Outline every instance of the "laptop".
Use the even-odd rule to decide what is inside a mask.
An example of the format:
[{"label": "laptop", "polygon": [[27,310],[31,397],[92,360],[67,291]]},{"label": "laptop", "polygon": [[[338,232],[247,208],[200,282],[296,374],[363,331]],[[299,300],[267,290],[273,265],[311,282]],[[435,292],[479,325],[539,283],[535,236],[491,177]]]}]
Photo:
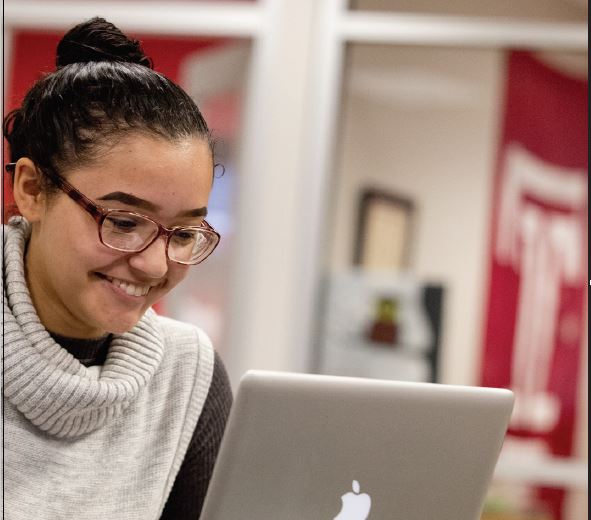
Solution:
[{"label": "laptop", "polygon": [[507,428],[514,398],[511,390],[501,389],[262,371],[248,371],[240,381],[202,512],[201,520],[478,520]]}]

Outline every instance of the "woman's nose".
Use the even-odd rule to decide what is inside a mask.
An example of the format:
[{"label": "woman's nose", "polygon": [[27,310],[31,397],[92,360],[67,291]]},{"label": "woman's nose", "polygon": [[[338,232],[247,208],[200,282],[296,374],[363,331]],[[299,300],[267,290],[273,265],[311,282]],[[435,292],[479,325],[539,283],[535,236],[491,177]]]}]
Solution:
[{"label": "woman's nose", "polygon": [[168,260],[166,252],[166,237],[160,236],[147,248],[143,251],[131,255],[129,259],[130,265],[135,269],[140,271],[146,275],[146,277],[157,279],[165,276],[168,270]]}]

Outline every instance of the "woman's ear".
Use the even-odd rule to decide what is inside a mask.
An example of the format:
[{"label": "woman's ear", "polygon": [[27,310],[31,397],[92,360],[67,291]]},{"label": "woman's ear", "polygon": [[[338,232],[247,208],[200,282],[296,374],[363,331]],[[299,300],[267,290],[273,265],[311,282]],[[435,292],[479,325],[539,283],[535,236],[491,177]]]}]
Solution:
[{"label": "woman's ear", "polygon": [[39,221],[43,214],[45,207],[46,196],[42,190],[41,177],[34,163],[28,158],[20,158],[15,165],[13,189],[13,197],[21,215],[31,223]]}]

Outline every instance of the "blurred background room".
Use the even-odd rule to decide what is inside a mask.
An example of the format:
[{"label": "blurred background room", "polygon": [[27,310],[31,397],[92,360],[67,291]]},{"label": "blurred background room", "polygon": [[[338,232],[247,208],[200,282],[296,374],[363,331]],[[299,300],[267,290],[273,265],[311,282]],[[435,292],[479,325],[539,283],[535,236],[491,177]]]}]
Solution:
[{"label": "blurred background room", "polygon": [[[507,387],[516,392],[516,406],[483,513],[483,520],[583,520],[587,518],[588,402],[587,344],[588,224],[588,9],[586,0],[159,0],[4,0],[3,47],[3,112],[14,108],[35,79],[54,68],[55,46],[66,29],[88,17],[102,16],[141,40],[156,69],[182,85],[199,104],[216,137],[216,174],[208,218],[223,237],[211,260],[191,270],[187,281],[157,306],[159,312],[199,325],[210,335],[227,366],[234,388],[246,369],[284,370],[402,380]],[[10,182],[3,178],[4,219],[11,210]]]}]

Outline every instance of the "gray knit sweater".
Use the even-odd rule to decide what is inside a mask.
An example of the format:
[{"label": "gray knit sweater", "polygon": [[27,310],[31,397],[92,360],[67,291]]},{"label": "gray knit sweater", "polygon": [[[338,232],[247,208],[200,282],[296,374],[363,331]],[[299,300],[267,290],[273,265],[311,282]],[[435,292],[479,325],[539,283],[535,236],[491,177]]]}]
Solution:
[{"label": "gray knit sweater", "polygon": [[12,225],[4,226],[3,303],[3,362],[4,512],[9,520],[60,519],[64,518],[146,520],[159,518],[185,454],[209,390],[214,364],[213,350],[207,337],[197,328],[158,316],[150,309],[130,332],[113,337],[104,366],[86,367],[55,343],[38,319],[27,289],[24,274],[24,249],[30,230],[24,219],[17,219]]}]

